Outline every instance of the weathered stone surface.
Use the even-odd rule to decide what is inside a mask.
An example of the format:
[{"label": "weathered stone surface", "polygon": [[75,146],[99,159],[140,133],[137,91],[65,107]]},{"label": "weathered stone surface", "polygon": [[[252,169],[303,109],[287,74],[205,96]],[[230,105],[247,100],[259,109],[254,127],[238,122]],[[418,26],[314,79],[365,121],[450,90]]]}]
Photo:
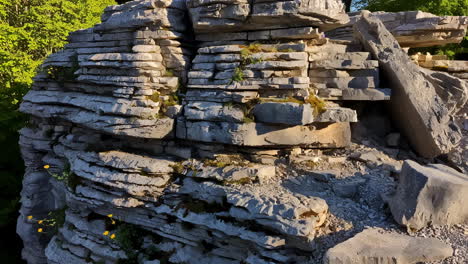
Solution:
[{"label": "weathered stone surface", "polygon": [[[26,170],[17,230],[25,244],[22,256],[30,263],[134,263],[239,264],[316,263],[326,247],[348,235],[351,227],[388,226],[380,195],[395,187],[388,173],[400,171],[383,152],[405,156],[406,150],[386,149],[377,153],[369,150],[373,137],[365,145],[351,144],[350,122],[357,122],[356,111],[344,107],[343,100],[388,100],[391,92],[379,88],[379,64],[358,42],[330,40],[324,37],[323,30],[338,26],[347,20],[341,0],[312,1],[294,0],[277,1],[255,0],[138,0],[106,8],[99,25],[72,33],[64,50],[50,56],[34,79],[33,87],[21,104],[20,110],[32,116],[27,128],[21,130],[20,142]],[[463,103],[454,99],[465,95],[461,81],[441,73],[426,73],[425,78],[438,87],[436,92],[446,101],[450,114],[463,108]],[[37,231],[38,219],[50,216],[49,212],[65,214],[65,221],[55,234]],[[348,150],[329,150],[349,146],[363,148],[353,161]],[[121,244],[122,240],[137,246],[134,253]],[[188,22],[189,8],[195,28]],[[451,68],[461,73],[461,66]]]},{"label": "weathered stone surface", "polygon": [[409,264],[442,260],[452,255],[453,251],[451,247],[439,240],[432,238],[415,238],[404,235],[392,233],[388,233],[381,229],[367,229],[352,238],[328,250],[324,258],[324,264],[348,264],[359,263],[398,264]]},{"label": "weathered stone surface", "polygon": [[[418,11],[410,11],[408,12],[399,12],[395,13],[387,12],[376,12],[372,14],[382,21],[386,27],[396,39],[402,47],[428,47],[440,45],[440,46],[452,43],[460,43],[466,34],[468,25],[468,18],[465,16],[443,16],[439,17],[429,13]],[[327,36],[333,39],[352,40],[352,26],[361,19],[361,13],[353,13],[350,18],[350,22],[345,27],[327,32]]]},{"label": "weathered stone surface", "polygon": [[192,122],[188,121],[184,122],[179,120],[177,123],[177,137],[181,139],[185,139],[206,142],[213,142],[243,146],[279,146],[298,145],[337,148],[348,146],[350,143],[350,134],[349,123],[338,123],[322,126],[315,127],[307,126],[293,126],[295,127],[267,125],[260,123],[247,123],[241,124],[222,122],[217,123],[202,121],[204,122]]},{"label": "weathered stone surface", "polygon": [[220,103],[208,102],[190,102],[185,108],[185,117],[189,120],[196,120],[217,121],[238,122],[242,122],[245,116],[244,112],[241,108],[234,105],[228,105]]},{"label": "weathered stone surface", "polygon": [[387,74],[392,85],[392,93],[391,108],[394,115],[399,117],[395,120],[418,153],[423,156],[431,158],[448,152],[457,145],[461,138],[460,130],[453,122],[443,99],[437,93],[437,88],[427,80],[419,68],[411,62],[408,56],[400,47],[394,38],[377,17],[367,14],[363,14],[362,18],[354,25],[356,34],[367,50],[371,52],[379,61],[382,70]]},{"label": "weathered stone surface", "polygon": [[468,176],[460,173],[451,168],[443,165],[435,164],[427,166],[422,166],[412,161],[407,160],[404,164],[400,176],[399,184],[395,194],[389,198],[389,204],[395,220],[399,223],[406,226],[411,230],[418,230],[430,224],[435,225],[451,225],[461,223],[466,223],[468,220],[468,206],[466,202],[466,196],[468,192]]},{"label": "weathered stone surface", "polygon": [[274,124],[299,125],[307,125],[316,122],[357,122],[357,115],[355,111],[346,108],[332,107],[327,107],[323,113],[317,113],[310,104],[287,103],[283,103],[265,102],[267,103],[262,103],[255,106],[252,112],[258,122]]},{"label": "weathered stone surface", "polygon": [[317,26],[323,29],[331,29],[347,23],[349,21],[347,16],[344,11],[344,5],[339,0],[313,1],[304,1],[300,0],[276,2],[274,1],[255,1],[249,2],[245,0],[233,0],[217,2],[215,1],[209,1],[189,0],[187,3],[194,28],[199,33],[214,30],[221,32],[237,32],[241,31],[289,27],[312,26]]}]

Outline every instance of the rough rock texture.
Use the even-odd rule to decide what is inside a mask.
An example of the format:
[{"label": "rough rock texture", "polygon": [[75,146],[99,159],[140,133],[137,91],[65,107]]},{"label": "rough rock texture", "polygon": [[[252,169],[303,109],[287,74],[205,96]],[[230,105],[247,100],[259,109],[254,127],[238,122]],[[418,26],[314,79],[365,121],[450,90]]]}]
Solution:
[{"label": "rough rock texture", "polygon": [[[392,92],[391,109],[395,120],[405,134],[409,138],[412,145],[421,156],[432,158],[449,152],[461,141],[461,129],[453,122],[454,109],[449,108],[451,104],[458,104],[452,100],[466,101],[466,98],[440,98],[437,85],[426,79],[424,73],[414,64],[410,60],[406,53],[402,50],[397,42],[378,17],[364,13],[362,17],[354,26],[356,34],[366,48],[379,60],[382,70],[389,76],[389,80],[392,84]],[[467,89],[466,84],[462,88]],[[464,92],[465,97],[468,94]]]},{"label": "rough rock texture", "polygon": [[209,32],[213,30],[224,32],[237,32],[255,29],[256,30],[263,29],[296,27],[305,26],[317,26],[323,29],[330,29],[344,24],[349,21],[348,17],[344,11],[344,4],[338,0],[329,0],[321,1],[317,0],[307,1],[298,0],[276,1],[260,1],[234,0],[212,1],[188,0],[188,5],[194,29],[198,32]]},{"label": "rough rock texture", "polygon": [[408,236],[397,234],[388,233],[381,229],[367,229],[352,238],[328,250],[324,259],[324,264],[351,264],[355,263],[402,264],[408,264],[433,261],[445,259],[453,254],[453,249],[448,245],[439,240],[435,239],[415,238]]},{"label": "rough rock texture", "polygon": [[[227,264],[322,263],[322,257],[328,249],[362,231],[365,226],[390,228],[397,233],[398,226],[385,212],[385,202],[380,195],[390,195],[397,185],[396,179],[404,159],[417,158],[409,149],[388,148],[371,142],[371,137],[358,145],[351,142],[351,123],[357,123],[363,114],[360,110],[370,100],[374,105],[392,99],[392,88],[385,83],[379,62],[357,41],[338,41],[325,38],[323,31],[348,22],[341,1],[211,1],[138,0],[106,8],[101,23],[92,28],[71,33],[65,50],[49,56],[36,78],[32,89],[25,97],[20,109],[31,116],[28,126],[21,130],[20,144],[26,166],[20,214],[17,231],[25,243],[22,257],[30,263],[144,263]],[[466,247],[453,228],[466,228],[452,226],[446,234],[456,252],[446,260],[454,263],[467,260]],[[432,83],[449,81],[453,84],[447,92],[436,90],[445,101],[463,94],[455,79],[428,73],[422,76]],[[418,234],[435,237],[438,230],[427,227]],[[453,111],[463,106],[455,101],[446,108]],[[403,135],[398,145],[405,143]]]},{"label": "rough rock texture", "polygon": [[468,223],[468,206],[466,203],[466,198],[468,187],[468,176],[458,172],[451,168],[443,165],[438,164],[427,166],[422,166],[412,161],[406,161],[402,168],[399,184],[395,194],[389,200],[389,205],[395,220],[399,223],[413,230],[418,230],[430,224],[435,225],[451,225],[463,223]]},{"label": "rough rock texture", "polygon": [[[409,12],[399,12],[395,13],[387,12],[376,12],[372,14],[383,22],[385,26],[397,40],[402,47],[422,47],[441,46],[452,43],[460,43],[466,35],[468,24],[468,17],[462,16],[444,16],[440,17],[429,13],[418,11],[413,11]],[[350,13],[350,22],[346,25],[326,33],[328,37],[336,40],[349,41],[353,40],[352,26],[361,19],[361,13]]]}]

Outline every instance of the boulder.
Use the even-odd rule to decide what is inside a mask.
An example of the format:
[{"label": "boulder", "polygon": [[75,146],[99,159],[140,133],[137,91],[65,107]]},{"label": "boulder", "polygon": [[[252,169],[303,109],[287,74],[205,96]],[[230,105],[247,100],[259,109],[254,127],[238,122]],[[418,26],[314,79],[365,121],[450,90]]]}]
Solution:
[{"label": "boulder", "polygon": [[375,58],[379,60],[381,70],[388,76],[392,89],[392,97],[390,103],[390,108],[396,123],[408,139],[415,150],[423,157],[432,158],[447,153],[457,145],[461,139],[461,130],[453,121],[450,110],[447,106],[447,102],[440,95],[438,85],[428,80],[425,75],[418,66],[414,64],[379,18],[363,12],[362,18],[354,26],[354,30],[357,37],[368,51],[372,53]]},{"label": "boulder", "polygon": [[383,230],[378,228],[374,228],[365,230],[346,241],[328,250],[324,258],[323,264],[346,264],[365,263],[388,264],[407,264],[442,260],[452,255],[453,251],[450,246],[434,238],[416,238],[405,235],[391,233],[387,233]]},{"label": "boulder", "polygon": [[430,224],[437,225],[450,225],[464,223],[468,223],[468,205],[466,202],[468,198],[468,176],[460,173],[449,167],[443,165],[437,164],[426,166],[422,166],[415,162],[407,160],[404,164],[400,173],[399,182],[396,192],[393,196],[387,198],[392,213],[395,220],[409,229],[418,230]]}]

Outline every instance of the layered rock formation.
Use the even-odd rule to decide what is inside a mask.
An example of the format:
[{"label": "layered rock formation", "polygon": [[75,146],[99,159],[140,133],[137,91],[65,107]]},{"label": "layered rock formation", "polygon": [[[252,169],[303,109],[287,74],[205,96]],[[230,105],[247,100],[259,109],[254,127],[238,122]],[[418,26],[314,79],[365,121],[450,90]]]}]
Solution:
[{"label": "layered rock formation", "polygon": [[[372,15],[379,19],[398,41],[401,46],[407,48],[440,46],[452,43],[460,43],[466,35],[468,22],[467,17],[459,16],[446,16],[440,17],[429,13],[418,11],[412,11],[410,12],[400,12],[396,13],[382,12],[376,12]],[[350,13],[350,22],[343,27],[338,28],[327,33],[327,37],[338,40],[348,41],[353,40],[353,25],[360,20],[362,13]]]},{"label": "layered rock formation", "polygon": [[[357,111],[346,106],[359,101],[390,101],[392,89],[381,84],[380,63],[364,47],[365,42],[326,39],[323,32],[349,23],[340,1],[210,1],[138,0],[106,8],[101,23],[92,28],[72,33],[64,50],[49,57],[36,77],[32,90],[25,97],[20,110],[32,116],[28,126],[22,130],[20,143],[27,168],[22,196],[21,216],[18,221],[18,232],[25,242],[23,257],[30,263],[317,263],[319,243],[335,218],[323,193],[333,188],[327,187],[313,193],[293,191],[282,177],[289,172],[283,162],[298,154],[308,156],[298,163],[315,166],[313,155],[323,149],[341,149],[351,145],[350,123],[358,122]],[[316,172],[312,187],[328,181],[328,177]],[[335,185],[333,189],[346,189],[348,184]],[[354,182],[355,187],[362,183],[361,179]]]}]

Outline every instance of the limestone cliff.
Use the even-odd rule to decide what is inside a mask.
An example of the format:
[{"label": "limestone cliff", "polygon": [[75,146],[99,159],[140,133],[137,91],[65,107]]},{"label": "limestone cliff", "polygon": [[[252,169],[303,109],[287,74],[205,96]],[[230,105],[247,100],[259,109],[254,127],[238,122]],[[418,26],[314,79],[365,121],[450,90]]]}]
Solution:
[{"label": "limestone cliff", "polygon": [[[392,88],[382,81],[378,58],[371,55],[359,39],[326,38],[324,31],[349,29],[350,21],[340,0],[245,1],[241,0],[138,0],[105,9],[100,25],[71,33],[65,50],[49,56],[21,105],[21,111],[31,116],[28,126],[21,130],[20,144],[27,169],[23,183],[22,204],[17,230],[24,242],[23,257],[30,263],[319,263],[320,243],[336,216],[324,195],[330,187],[321,187],[329,177],[318,172],[309,184],[314,192],[294,191],[284,179],[291,172],[282,162],[299,153],[307,156],[301,163],[314,164],[314,155],[322,149],[340,149],[352,146],[350,123],[358,122],[357,112],[348,106],[358,102],[391,100]],[[449,21],[466,33],[466,19],[454,17]]]}]

